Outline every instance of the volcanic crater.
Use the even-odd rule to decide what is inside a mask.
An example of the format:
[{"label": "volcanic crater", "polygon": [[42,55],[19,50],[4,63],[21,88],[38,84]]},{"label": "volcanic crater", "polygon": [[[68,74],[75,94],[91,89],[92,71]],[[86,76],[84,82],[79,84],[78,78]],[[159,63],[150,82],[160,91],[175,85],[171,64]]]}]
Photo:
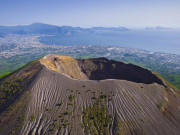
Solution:
[{"label": "volcanic crater", "polygon": [[[0,134],[4,135],[8,134],[27,135],[59,135],[63,134],[66,135],[70,134],[75,135],[103,135],[120,135],[118,134],[127,135],[133,134],[138,135],[150,134],[148,135],[176,135],[180,134],[180,100],[178,94],[153,73],[149,70],[132,64],[127,64],[119,61],[109,60],[105,58],[77,59],[68,56],[58,55],[48,55],[38,60],[30,63],[24,67],[16,71],[0,80],[0,86],[1,90],[7,90],[4,95],[1,91],[0,114]],[[17,87],[16,91],[13,90]]]}]

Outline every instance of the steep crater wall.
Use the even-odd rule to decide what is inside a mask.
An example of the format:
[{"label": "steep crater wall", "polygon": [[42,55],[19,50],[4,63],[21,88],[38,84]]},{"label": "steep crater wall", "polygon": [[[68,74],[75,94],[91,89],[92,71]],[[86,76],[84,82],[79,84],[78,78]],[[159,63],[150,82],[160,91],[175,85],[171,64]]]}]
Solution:
[{"label": "steep crater wall", "polygon": [[83,59],[81,60],[72,58],[72,57],[61,55],[47,55],[42,59],[40,60],[41,64],[54,71],[59,72],[72,78],[80,80],[98,80],[113,79],[117,79],[126,80],[134,82],[147,84],[156,83],[163,85],[164,85],[163,81],[160,79],[150,71],[147,69],[131,64],[126,64],[122,62],[119,61],[109,60],[105,58],[99,58]]},{"label": "steep crater wall", "polygon": [[111,60],[109,60],[105,58],[93,58],[91,59],[86,59],[78,60],[79,66],[80,67],[82,72],[87,75],[87,77],[91,80],[96,80],[113,79],[117,79],[126,80],[139,83],[143,83],[147,84],[156,83],[163,85],[164,84],[162,80],[160,79],[150,71],[147,69],[131,64],[126,64],[122,62]]}]

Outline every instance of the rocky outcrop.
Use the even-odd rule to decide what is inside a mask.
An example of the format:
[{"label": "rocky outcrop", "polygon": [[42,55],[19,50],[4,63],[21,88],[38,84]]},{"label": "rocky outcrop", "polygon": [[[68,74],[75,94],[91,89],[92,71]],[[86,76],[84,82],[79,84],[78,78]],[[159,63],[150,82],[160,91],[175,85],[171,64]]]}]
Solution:
[{"label": "rocky outcrop", "polygon": [[81,80],[86,79],[86,77],[81,71],[78,65],[77,59],[76,61],[74,58],[68,56],[58,55],[48,55],[46,56],[40,60],[41,64],[52,70],[63,74],[68,76],[72,78]]}]

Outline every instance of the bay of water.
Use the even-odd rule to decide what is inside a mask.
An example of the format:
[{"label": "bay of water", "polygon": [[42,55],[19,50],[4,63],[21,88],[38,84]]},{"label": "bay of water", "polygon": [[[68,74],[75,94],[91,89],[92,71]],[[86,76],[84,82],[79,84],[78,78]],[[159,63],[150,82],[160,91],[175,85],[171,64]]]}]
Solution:
[{"label": "bay of water", "polygon": [[90,32],[84,33],[76,33],[69,36],[51,36],[41,37],[40,40],[43,43],[50,45],[66,45],[70,46],[75,45],[105,45],[112,46],[127,47],[140,49],[157,52],[163,52],[167,53],[178,54],[180,55],[180,29],[174,29],[156,30],[138,29],[140,30],[132,29],[128,31],[104,32],[88,33]]}]

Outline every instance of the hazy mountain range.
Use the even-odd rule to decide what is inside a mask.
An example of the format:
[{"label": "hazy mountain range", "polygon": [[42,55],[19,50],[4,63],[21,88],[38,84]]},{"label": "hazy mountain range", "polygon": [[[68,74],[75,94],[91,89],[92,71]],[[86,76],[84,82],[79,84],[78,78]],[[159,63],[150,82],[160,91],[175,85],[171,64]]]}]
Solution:
[{"label": "hazy mountain range", "polygon": [[0,26],[0,29],[1,35],[10,34],[23,34],[21,35],[28,34],[36,34],[53,35],[62,35],[68,33],[66,32],[75,33],[82,33],[86,32],[86,33],[90,32],[109,31],[127,31],[130,29],[123,27],[118,27],[116,28],[112,27],[107,28],[105,27],[101,27],[83,28],[78,27],[64,26],[58,26],[46,24],[40,23],[33,23],[33,24],[25,26],[20,26],[22,25],[16,26]]},{"label": "hazy mountain range", "polygon": [[175,29],[160,27],[161,26],[155,27],[149,27],[141,29],[136,29],[121,27],[99,27],[85,28],[66,26],[58,26],[46,24],[39,23],[35,23],[30,25],[24,26],[0,26],[0,37],[5,36],[10,34],[27,35],[37,35],[40,37],[38,38],[40,42],[49,45],[62,45],[66,46],[83,45],[106,45],[135,48],[141,49],[158,52],[163,52],[176,54],[180,54],[180,49],[179,45],[180,41],[180,29]]},{"label": "hazy mountain range", "polygon": [[[59,26],[47,24],[39,23],[34,23],[30,25],[26,25],[10,26],[0,26],[0,31],[1,35],[12,34],[18,34],[22,35],[29,34],[36,34],[53,35],[63,35],[67,33],[67,32],[74,33],[89,33],[104,32],[108,32],[127,31],[131,30],[130,28],[122,27],[101,27],[83,28],[79,27],[65,26]],[[143,29],[156,30],[163,30],[172,29],[170,28],[169,28],[157,26],[158,27],[147,27]]]}]

